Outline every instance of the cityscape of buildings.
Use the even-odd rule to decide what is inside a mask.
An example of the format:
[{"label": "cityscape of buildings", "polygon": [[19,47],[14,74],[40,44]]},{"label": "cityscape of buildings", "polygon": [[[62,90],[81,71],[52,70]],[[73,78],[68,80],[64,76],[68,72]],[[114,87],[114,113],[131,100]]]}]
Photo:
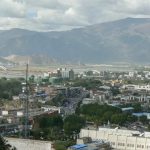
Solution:
[{"label": "cityscape of buildings", "polygon": [[[150,84],[148,84],[150,71],[146,71],[107,71],[103,71],[91,70],[79,72],[66,68],[60,68],[53,71],[43,72],[42,76],[32,74],[28,78],[28,82],[30,82],[29,89],[29,93],[25,93],[27,87],[25,81],[21,83],[22,88],[20,93],[17,95],[13,95],[11,100],[13,104],[6,103],[0,107],[0,129],[1,135],[6,136],[9,142],[18,149],[22,150],[25,145],[28,145],[28,149],[38,149],[38,147],[47,150],[55,149],[54,146],[53,141],[48,142],[40,141],[42,142],[35,141],[30,136],[31,140],[22,139],[25,125],[21,118],[26,117],[25,102],[28,96],[28,130],[32,130],[35,125],[35,118],[42,116],[53,116],[54,114],[58,114],[64,118],[77,113],[78,106],[79,107],[96,104],[101,106],[106,105],[120,110],[124,114],[129,114],[134,117],[138,118],[134,121],[126,121],[122,124],[113,123],[111,120],[107,120],[104,124],[99,124],[98,128],[93,121],[88,122],[87,120],[85,126],[80,129],[80,133],[74,137],[76,141],[76,145],[68,146],[69,150],[83,149],[84,150],[114,149],[123,150],[146,150],[150,149],[150,134],[149,130],[150,108]],[[16,139],[12,138],[12,135],[16,135],[17,133],[21,139]],[[84,84],[87,80],[91,83]],[[141,108],[136,108],[135,105],[137,105]]]},{"label": "cityscape of buildings", "polygon": [[150,50],[150,0],[36,0],[0,0],[0,150],[150,150]]}]

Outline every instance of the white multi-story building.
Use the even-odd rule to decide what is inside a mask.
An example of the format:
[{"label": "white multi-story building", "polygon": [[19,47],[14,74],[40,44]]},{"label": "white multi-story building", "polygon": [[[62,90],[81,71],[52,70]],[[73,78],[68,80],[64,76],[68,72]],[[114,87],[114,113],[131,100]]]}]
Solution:
[{"label": "white multi-story building", "polygon": [[82,104],[85,104],[83,105],[88,104],[92,104],[97,102],[96,99],[92,98],[85,98],[82,100]]},{"label": "white multi-story building", "polygon": [[112,148],[120,150],[150,150],[150,132],[148,132],[140,133],[139,131],[129,130],[114,129],[104,128],[99,128],[99,130],[95,130],[81,129],[80,134],[80,138],[87,137],[91,137],[93,141],[94,140],[105,140],[110,142],[112,147]]},{"label": "white multi-story building", "polygon": [[123,101],[131,101],[144,102],[150,102],[150,96],[144,95],[135,96],[133,95],[126,95],[128,96],[124,95],[126,96],[123,95],[121,97],[120,95],[120,100]]},{"label": "white multi-story building", "polygon": [[150,72],[148,72],[145,74],[145,78],[150,79]]},{"label": "white multi-story building", "polygon": [[1,110],[0,113],[1,116],[8,116],[8,111],[6,110]]},{"label": "white multi-story building", "polygon": [[44,106],[40,108],[45,112],[52,112],[57,111],[60,115],[61,109],[60,107],[52,106]]},{"label": "white multi-story building", "polygon": [[124,85],[123,84],[122,89],[135,90],[141,90],[150,91],[150,85],[149,84],[145,85],[139,85],[127,84],[128,85]]},{"label": "white multi-story building", "polygon": [[135,73],[133,72],[129,72],[129,77],[134,77]]},{"label": "white multi-story building", "polygon": [[73,69],[69,69],[69,70],[65,68],[61,68],[57,69],[57,77],[66,78],[68,78],[72,80],[74,79],[74,73]]},{"label": "white multi-story building", "polygon": [[69,78],[69,71],[65,69],[61,71],[62,78]]}]

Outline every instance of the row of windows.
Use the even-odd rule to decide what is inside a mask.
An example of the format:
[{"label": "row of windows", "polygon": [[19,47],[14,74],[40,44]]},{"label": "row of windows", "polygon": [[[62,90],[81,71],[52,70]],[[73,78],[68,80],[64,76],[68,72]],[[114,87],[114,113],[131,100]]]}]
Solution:
[{"label": "row of windows", "polygon": [[125,146],[125,143],[118,143],[118,146]]},{"label": "row of windows", "polygon": [[[141,148],[144,149],[144,145],[139,144],[138,143],[137,148]],[[127,144],[127,147],[134,147],[136,145],[132,144]],[[125,143],[118,143],[118,146],[125,146]],[[111,142],[111,145],[115,146],[115,142]],[[150,145],[145,148],[150,149]]]},{"label": "row of windows", "polygon": [[[141,145],[139,145],[138,143],[137,148],[144,148],[144,145],[139,144]],[[127,144],[127,147],[134,147],[134,144]],[[118,143],[118,146],[125,146],[125,144],[123,143]],[[150,146],[147,146],[147,149],[150,148]]]},{"label": "row of windows", "polygon": [[134,144],[127,144],[127,147],[134,147]]},{"label": "row of windows", "polygon": [[137,148],[144,148],[144,145],[139,144],[141,145],[139,145],[138,143]]},{"label": "row of windows", "polygon": [[146,149],[150,149],[150,145],[146,147],[148,148]]}]

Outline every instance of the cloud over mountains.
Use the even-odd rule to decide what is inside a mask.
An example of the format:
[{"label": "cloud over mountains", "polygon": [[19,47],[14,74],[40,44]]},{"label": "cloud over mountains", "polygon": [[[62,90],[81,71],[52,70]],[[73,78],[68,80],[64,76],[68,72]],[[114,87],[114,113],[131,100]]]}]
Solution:
[{"label": "cloud over mountains", "polygon": [[74,28],[103,22],[120,19],[120,18],[133,17],[150,17],[150,0],[0,0],[0,25],[1,29],[14,28],[22,28],[26,29],[42,31],[59,30],[66,30]]}]

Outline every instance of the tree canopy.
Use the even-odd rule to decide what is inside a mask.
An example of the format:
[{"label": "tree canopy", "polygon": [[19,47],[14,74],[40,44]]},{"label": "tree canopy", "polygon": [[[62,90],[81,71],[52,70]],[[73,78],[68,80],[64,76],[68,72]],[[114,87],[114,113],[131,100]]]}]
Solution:
[{"label": "tree canopy", "polygon": [[137,118],[131,116],[133,115],[129,114],[124,114],[121,110],[120,108],[115,107],[104,104],[105,105],[93,104],[86,104],[88,105],[83,105],[81,106],[79,111],[80,115],[84,116],[86,119],[86,121],[94,122],[97,127],[98,125],[107,123],[109,120],[111,123],[118,124],[122,124],[126,122],[126,121],[130,121],[131,122],[136,120]]},{"label": "tree canopy", "polygon": [[61,116],[57,114],[49,115],[48,114],[46,115],[47,114],[39,116],[34,119],[34,123],[33,130],[31,132],[32,136],[36,139],[40,139],[43,138],[47,140],[53,140],[61,138],[61,134],[60,134],[62,130],[63,126],[63,121]]},{"label": "tree canopy", "polygon": [[61,116],[60,115],[56,115],[48,116],[50,115],[45,115],[39,118],[38,119],[40,129],[41,128],[45,128],[56,127],[57,126],[58,127],[62,127],[63,125],[63,121]]},{"label": "tree canopy", "polygon": [[79,133],[81,128],[85,125],[85,119],[82,117],[75,115],[71,115],[67,117],[66,117],[64,121],[64,130],[66,134],[70,135],[74,133]]},{"label": "tree canopy", "polygon": [[16,148],[11,146],[8,142],[9,141],[5,140],[1,135],[0,138],[0,150],[18,150]]},{"label": "tree canopy", "polygon": [[18,95],[21,91],[21,81],[17,79],[11,79],[1,78],[0,81],[0,98],[7,99],[12,99],[13,94],[14,95]]},{"label": "tree canopy", "polygon": [[77,86],[75,87],[80,86],[87,88],[86,89],[90,90],[91,89],[95,89],[99,88],[102,84],[103,83],[99,80],[91,79],[78,79],[74,81],[73,86]]}]

